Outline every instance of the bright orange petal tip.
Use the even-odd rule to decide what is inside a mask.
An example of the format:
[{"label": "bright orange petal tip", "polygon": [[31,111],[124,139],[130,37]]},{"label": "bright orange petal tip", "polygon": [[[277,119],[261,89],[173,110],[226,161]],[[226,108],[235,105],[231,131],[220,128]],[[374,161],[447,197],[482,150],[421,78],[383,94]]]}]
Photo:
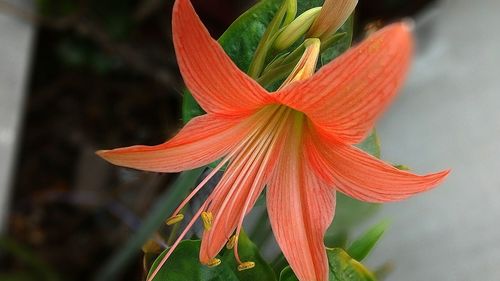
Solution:
[{"label": "bright orange petal tip", "polygon": [[179,68],[186,85],[196,100],[206,112],[228,115],[240,114],[244,112],[250,112],[260,108],[271,101],[267,91],[251,78],[238,68],[215,39],[213,39],[188,0],[179,0],[174,3],[172,22],[174,47]]}]

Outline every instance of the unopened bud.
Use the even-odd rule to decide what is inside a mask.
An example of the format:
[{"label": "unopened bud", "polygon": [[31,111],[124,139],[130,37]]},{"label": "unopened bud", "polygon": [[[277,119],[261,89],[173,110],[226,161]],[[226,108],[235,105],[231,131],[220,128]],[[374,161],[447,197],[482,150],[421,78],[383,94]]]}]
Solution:
[{"label": "unopened bud", "polygon": [[281,31],[277,37],[274,42],[274,47],[277,51],[281,51],[286,49],[291,46],[307,32],[313,23],[316,19],[322,9],[321,7],[317,7],[308,10],[303,13],[294,20]]}]

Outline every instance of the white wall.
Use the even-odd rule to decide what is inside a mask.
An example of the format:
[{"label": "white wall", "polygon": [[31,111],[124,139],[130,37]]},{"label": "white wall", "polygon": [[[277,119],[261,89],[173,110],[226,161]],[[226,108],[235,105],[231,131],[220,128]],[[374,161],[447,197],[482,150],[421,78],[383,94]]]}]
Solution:
[{"label": "white wall", "polygon": [[[417,56],[408,82],[399,99],[381,121],[378,127],[383,147],[383,157],[393,162],[406,164],[420,172],[436,171],[446,168],[452,168],[453,172],[445,184],[435,190],[401,203],[389,204],[385,206],[380,216],[393,219],[392,227],[374,252],[369,264],[373,266],[389,260],[397,267],[387,280],[392,281],[452,280],[463,281],[483,280],[487,281],[500,280],[500,164],[500,31],[500,0],[451,0],[442,4],[432,20],[416,28],[421,45],[425,46]],[[435,28],[434,34],[429,35],[428,28]]]},{"label": "white wall", "polygon": [[[34,33],[34,28],[29,24],[13,16],[0,13],[0,229],[2,228],[8,201],[13,161],[16,150],[17,137],[21,114],[23,95],[25,89],[31,53],[31,49]],[[26,7],[30,6],[28,1],[13,0],[9,2],[17,5],[22,4]]]}]

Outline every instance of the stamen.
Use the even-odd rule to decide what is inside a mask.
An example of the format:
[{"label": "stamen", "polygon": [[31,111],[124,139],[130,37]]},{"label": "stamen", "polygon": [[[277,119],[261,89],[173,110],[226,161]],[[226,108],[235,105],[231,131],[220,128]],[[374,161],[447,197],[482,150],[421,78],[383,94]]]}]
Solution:
[{"label": "stamen", "polygon": [[165,223],[169,226],[180,222],[184,219],[184,215],[182,214],[178,214],[176,215],[171,217],[167,219]]},{"label": "stamen", "polygon": [[215,267],[221,264],[221,260],[217,258],[214,258],[210,260],[206,265],[209,267]]},{"label": "stamen", "polygon": [[[215,176],[217,172],[221,170],[223,166],[227,164],[231,160],[233,156],[240,152],[240,150],[246,146],[248,142],[252,140],[258,132],[258,130],[254,130],[248,134],[248,138],[233,148],[231,152],[223,158],[221,162],[198,184],[193,190],[181,203],[174,211],[172,215],[172,218],[177,216],[179,213],[187,204],[205,185],[209,180]],[[265,119],[268,114],[274,114],[277,109],[272,109],[271,112],[266,112],[254,122],[259,123],[261,119]]]},{"label": "stamen", "polygon": [[[235,160],[232,164],[232,174],[227,172],[217,187],[221,187],[230,183],[233,186],[238,186],[243,182],[248,181],[248,172],[252,170],[256,165],[255,161],[261,154],[269,144],[268,141],[270,138],[271,134],[270,130],[274,130],[280,119],[286,111],[286,107],[277,107],[277,110],[273,111],[266,121],[267,125],[259,131],[251,141],[243,149],[235,158]],[[231,188],[228,193],[223,195],[224,199],[219,209],[221,211],[229,209],[232,209],[232,205],[227,206],[232,200],[233,198],[237,198],[242,190],[241,188]],[[229,224],[227,220],[229,216],[218,216],[215,220],[214,227],[221,223]],[[220,196],[223,188],[216,188],[216,190],[212,193],[211,198],[216,198]],[[231,204],[235,204],[234,200]],[[221,221],[225,218],[224,222]]]},{"label": "stamen", "polygon": [[209,231],[212,227],[213,223],[213,216],[212,212],[202,212],[201,216],[203,223],[205,231]]},{"label": "stamen", "polygon": [[[263,158],[259,162],[259,168],[257,172],[256,177],[257,178],[263,177],[266,167],[270,161],[271,156],[272,152],[272,148],[275,146],[282,134],[281,133],[285,128],[286,120],[289,118],[290,112],[288,109],[283,115],[281,121],[276,129],[269,139],[269,143],[267,146],[268,149],[266,151]],[[256,181],[255,180],[244,203],[236,229],[236,236],[239,236],[242,228],[244,218],[250,205],[250,203],[259,188]],[[241,264],[246,264],[241,262],[238,251],[238,244],[236,243],[233,250],[234,251],[235,259]]]},{"label": "stamen", "polygon": [[251,261],[246,261],[248,262],[244,262],[238,265],[238,271],[242,271],[250,269],[255,267],[255,263]]},{"label": "stamen", "polygon": [[238,236],[234,235],[228,240],[228,241],[226,245],[226,248],[229,249],[233,249],[238,240]]}]

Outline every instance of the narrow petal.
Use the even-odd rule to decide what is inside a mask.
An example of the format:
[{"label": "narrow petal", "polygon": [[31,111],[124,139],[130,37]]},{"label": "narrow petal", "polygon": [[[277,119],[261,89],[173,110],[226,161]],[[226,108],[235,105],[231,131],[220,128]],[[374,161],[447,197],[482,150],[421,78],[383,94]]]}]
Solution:
[{"label": "narrow petal", "polygon": [[400,170],[368,154],[353,146],[342,143],[334,139],[323,138],[313,132],[307,135],[305,145],[309,162],[317,174],[330,185],[335,187],[340,191],[358,200],[370,202],[387,202],[403,200],[418,193],[426,191],[438,185],[446,178],[450,171],[449,170],[426,175],[418,175],[405,171]]},{"label": "narrow petal", "polygon": [[312,121],[326,133],[337,137],[348,143],[356,143],[363,139],[372,128],[376,120],[392,101],[401,85],[408,68],[412,51],[412,37],[408,26],[404,23],[397,23],[384,28],[318,71],[314,76],[307,80],[298,82],[275,94],[279,101],[306,114]]},{"label": "narrow petal", "polygon": [[301,142],[300,138],[296,135],[288,138],[289,143],[284,150],[271,180],[268,186],[267,199],[268,212],[274,235],[285,257],[299,280],[304,281],[328,281],[328,262],[323,241],[324,235],[334,216],[335,200],[335,193],[317,177],[304,160],[301,149],[297,144]]},{"label": "narrow petal", "polygon": [[213,114],[207,114],[193,119],[172,139],[160,145],[150,146],[139,145],[128,147],[109,150],[98,151],[97,154],[106,160],[116,165],[147,171],[162,172],[177,172],[202,166],[212,162],[220,158],[233,148],[253,128],[252,123],[256,121],[251,117],[246,118],[242,117],[233,118],[223,117]]},{"label": "narrow petal", "polygon": [[205,111],[211,113],[230,114],[254,110],[269,102],[271,98],[265,90],[237,67],[227,55],[219,44],[212,38],[194,10],[189,0],[176,0],[173,12],[173,36],[177,59],[181,73],[187,86],[195,98]]},{"label": "narrow petal", "polygon": [[331,35],[339,29],[344,23],[354,10],[357,4],[358,0],[325,0],[323,7],[320,14],[311,27],[308,34],[308,37],[313,38],[313,37],[320,38],[326,38]]}]

